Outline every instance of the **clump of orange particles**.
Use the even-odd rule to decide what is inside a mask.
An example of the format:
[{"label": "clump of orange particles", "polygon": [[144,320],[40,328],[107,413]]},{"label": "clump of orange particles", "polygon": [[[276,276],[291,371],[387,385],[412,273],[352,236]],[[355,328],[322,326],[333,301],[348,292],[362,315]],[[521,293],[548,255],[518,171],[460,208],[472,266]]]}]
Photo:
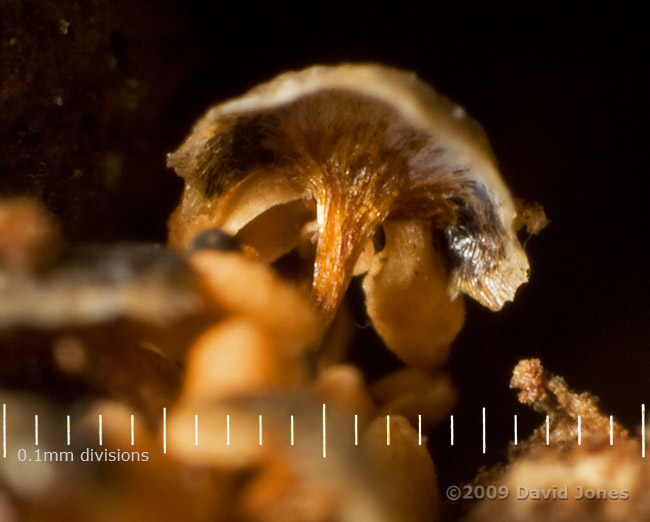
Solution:
[{"label": "clump of orange particles", "polygon": [[[580,418],[581,434],[581,440],[586,441],[594,437],[598,438],[609,437],[610,419],[601,413],[597,404],[598,399],[587,392],[577,394],[570,391],[563,377],[552,375],[543,368],[539,359],[521,360],[514,369],[510,387],[519,389],[518,399],[522,403],[531,406],[537,411],[546,412],[549,417],[549,438],[555,442],[570,443],[577,443],[578,437],[578,418]],[[628,436],[628,432],[617,423],[612,423],[613,437],[619,440]],[[545,427],[535,433],[536,440],[545,440]]]},{"label": "clump of orange particles", "polygon": [[487,487],[491,485],[508,492],[507,498],[478,501],[465,520],[472,522],[499,520],[526,522],[589,520],[599,522],[620,522],[632,520],[647,520],[650,515],[650,501],[646,493],[650,485],[650,467],[642,455],[640,439],[630,436],[625,428],[602,413],[597,406],[597,398],[588,393],[573,393],[562,377],[552,375],[544,369],[538,359],[520,360],[513,372],[511,387],[519,388],[519,401],[549,415],[549,437],[546,443],[546,422],[526,440],[511,446],[508,463],[479,474],[474,483]]}]

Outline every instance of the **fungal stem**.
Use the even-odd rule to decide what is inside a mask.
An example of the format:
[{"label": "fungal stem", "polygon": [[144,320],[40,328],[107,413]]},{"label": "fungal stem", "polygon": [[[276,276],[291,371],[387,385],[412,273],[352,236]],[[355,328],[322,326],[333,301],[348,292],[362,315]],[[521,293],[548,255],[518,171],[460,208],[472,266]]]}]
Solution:
[{"label": "fungal stem", "polygon": [[375,207],[363,205],[364,198],[352,198],[342,194],[340,190],[328,190],[325,198],[318,198],[317,213],[319,232],[314,267],[314,273],[312,285],[312,298],[325,324],[330,324],[342,300],[353,273],[354,266],[364,247],[374,230],[383,220],[385,215]]}]

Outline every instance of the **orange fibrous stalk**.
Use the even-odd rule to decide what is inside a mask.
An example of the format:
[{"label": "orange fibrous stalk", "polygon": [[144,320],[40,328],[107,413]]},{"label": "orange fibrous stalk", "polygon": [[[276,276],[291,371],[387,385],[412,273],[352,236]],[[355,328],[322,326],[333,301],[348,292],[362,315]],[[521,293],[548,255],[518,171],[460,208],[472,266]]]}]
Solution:
[{"label": "orange fibrous stalk", "polygon": [[323,313],[328,322],[337,308],[351,277],[353,268],[363,246],[370,233],[378,223],[377,211],[372,210],[366,211],[348,208],[350,205],[341,205],[341,194],[335,192],[326,194],[324,202],[318,204],[319,235],[314,266],[314,271],[312,287],[312,296],[317,308]]},{"label": "orange fibrous stalk", "polygon": [[364,142],[351,145],[352,151],[346,150],[346,142],[338,145],[344,157],[328,162],[322,175],[314,178],[314,195],[317,201],[318,240],[314,265],[312,296],[317,307],[328,322],[338,307],[350,280],[356,262],[366,242],[379,224],[385,220],[399,192],[397,172],[391,172],[386,168],[388,161],[376,166],[378,153],[372,158],[366,158],[361,168],[353,166],[365,150],[374,148]]}]

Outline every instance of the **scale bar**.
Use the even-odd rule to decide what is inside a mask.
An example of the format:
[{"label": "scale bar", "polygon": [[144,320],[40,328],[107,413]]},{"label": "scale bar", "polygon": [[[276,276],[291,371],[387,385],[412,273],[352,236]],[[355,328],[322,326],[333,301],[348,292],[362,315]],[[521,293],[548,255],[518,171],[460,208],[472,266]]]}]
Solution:
[{"label": "scale bar", "polygon": [[[2,403],[2,458],[7,459],[7,403]],[[645,402],[641,406],[641,441],[642,457],[646,458],[646,421]],[[322,403],[323,459],[327,457],[326,419],[327,415],[326,404]],[[485,454],[487,446],[486,439],[486,408],[482,407],[482,453]],[[163,407],[163,453],[167,454],[167,410]],[[39,446],[39,414],[34,414],[34,445]],[[103,416],[98,414],[98,432],[99,446],[103,446]],[[67,445],[71,446],[71,415],[66,415],[66,437]],[[294,415],[290,415],[290,436],[291,446],[295,446],[295,422]],[[613,447],[614,439],[614,424],[613,415],[609,415],[609,444]],[[354,445],[358,446],[359,434],[358,415],[354,414]],[[131,432],[131,446],[135,446],[135,415],[131,414],[130,418]],[[514,445],[518,445],[518,415],[513,415]],[[577,420],[577,442],[580,446],[582,442],[582,420],[579,414]],[[390,447],[390,415],[386,415],[386,445]],[[450,415],[450,445],[454,447],[454,415]],[[546,445],[550,445],[550,418],[548,414],[545,419],[546,429]],[[259,446],[263,445],[263,416],[259,414]],[[230,446],[230,415],[226,415],[226,445]],[[418,417],[418,444],[422,446],[422,416],[421,413]],[[195,446],[198,446],[198,419],[199,415],[195,415]]]},{"label": "scale bar", "polygon": [[578,445],[581,445],[581,417],[579,414],[578,419]]},{"label": "scale bar", "polygon": [[166,412],[166,408],[163,408],[163,454],[166,454],[167,446],[167,423],[166,425],[167,419]]},{"label": "scale bar", "polygon": [[386,418],[386,432],[387,436],[386,445],[389,446],[390,444],[390,415],[387,415]]},{"label": "scale bar", "polygon": [[323,458],[326,458],[326,406],[324,402],[323,405],[322,414],[323,440]]},{"label": "scale bar", "polygon": [[613,445],[613,416],[610,415],[610,427],[609,431],[610,435],[610,445]]},{"label": "scale bar", "polygon": [[646,424],[645,419],[645,404],[641,404],[641,419],[642,441],[642,458],[645,458],[646,454],[645,447],[646,449],[645,428]]},{"label": "scale bar", "polygon": [[486,452],[486,410],[484,406],[482,409],[482,453],[485,454]]},{"label": "scale bar", "polygon": [[3,403],[3,454],[3,458],[6,458],[6,403]]},{"label": "scale bar", "polygon": [[358,446],[358,415],[355,414],[354,419],[354,442],[355,446]]},{"label": "scale bar", "polygon": [[549,445],[550,441],[550,417],[548,414],[546,417],[546,445]]}]

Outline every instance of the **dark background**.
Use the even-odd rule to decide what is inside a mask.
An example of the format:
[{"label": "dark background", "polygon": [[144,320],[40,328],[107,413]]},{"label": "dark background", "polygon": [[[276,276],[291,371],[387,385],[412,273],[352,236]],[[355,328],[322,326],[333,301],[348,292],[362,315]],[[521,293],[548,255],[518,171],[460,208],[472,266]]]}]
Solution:
[{"label": "dark background", "polygon": [[[478,467],[503,459],[512,430],[512,414],[519,414],[521,439],[544,418],[520,406],[508,385],[512,368],[521,357],[539,357],[548,369],[565,377],[574,390],[589,390],[601,398],[602,407],[634,431],[640,422],[640,403],[650,404],[648,380],[650,337],[649,312],[647,169],[648,76],[647,29],[639,12],[528,9],[520,11],[428,4],[427,8],[399,5],[390,9],[322,6],[305,11],[272,5],[167,2],[89,2],[83,5],[61,2],[5,2],[1,10],[0,97],[0,188],[4,194],[28,193],[41,197],[61,221],[70,240],[165,240],[165,220],[179,199],[182,184],[164,165],[165,153],[177,147],[197,117],[210,105],[237,94],[283,71],[320,63],[374,61],[413,71],[467,109],[487,130],[504,177],[515,195],[542,203],[552,224],[526,245],[532,269],[530,282],[519,290],[516,301],[495,314],[469,302],[466,326],[454,345],[449,366],[462,394],[455,413],[456,445],[449,449],[447,425],[431,437],[441,484],[471,479]],[[488,423],[487,455],[481,455],[481,408],[486,406]],[[62,18],[70,23],[67,35],[60,30]],[[63,107],[51,102],[62,93]]]}]

